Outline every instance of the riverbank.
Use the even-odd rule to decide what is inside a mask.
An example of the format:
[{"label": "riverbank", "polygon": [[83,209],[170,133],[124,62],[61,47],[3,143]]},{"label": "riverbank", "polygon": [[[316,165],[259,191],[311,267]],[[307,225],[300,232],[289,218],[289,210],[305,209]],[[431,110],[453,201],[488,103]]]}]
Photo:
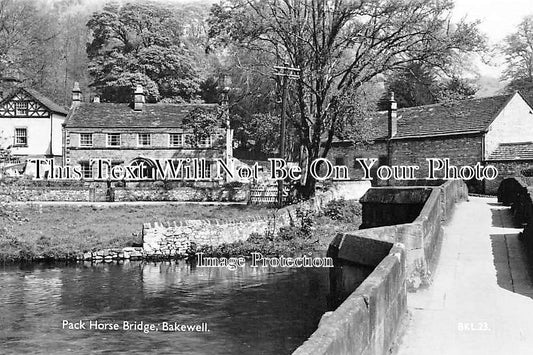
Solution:
[{"label": "riverbank", "polygon": [[271,209],[239,205],[172,204],[102,205],[87,206],[75,205],[46,205],[36,203],[23,205],[3,204],[0,207],[0,261],[26,261],[46,259],[61,260],[69,260],[84,252],[138,246],[143,245],[141,232],[143,223],[174,219],[206,219],[213,218],[234,219],[258,216],[271,213]]},{"label": "riverbank", "polygon": [[360,223],[361,210],[358,202],[340,201],[330,202],[321,213],[298,209],[294,217],[294,224],[275,230],[269,228],[263,233],[250,233],[249,239],[213,246],[196,244],[178,253],[155,255],[148,253],[141,248],[143,242],[141,232],[143,223],[151,221],[186,220],[241,220],[272,215],[277,210],[243,205],[215,205],[183,204],[155,205],[102,205],[86,206],[29,204],[25,205],[5,205],[1,206],[5,213],[0,231],[0,262],[32,261],[39,260],[67,260],[108,261],[128,259],[145,259],[156,260],[186,257],[201,251],[207,256],[246,256],[253,252],[259,252],[265,255],[278,256],[283,255],[287,256],[326,249],[336,233],[356,230]]}]

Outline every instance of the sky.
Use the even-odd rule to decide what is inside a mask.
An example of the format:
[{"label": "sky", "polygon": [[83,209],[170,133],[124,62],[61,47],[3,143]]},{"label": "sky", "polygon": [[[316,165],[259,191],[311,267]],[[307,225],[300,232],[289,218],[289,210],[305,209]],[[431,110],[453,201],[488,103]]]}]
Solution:
[{"label": "sky", "polygon": [[461,17],[466,15],[468,19],[472,20],[477,19],[481,20],[480,29],[488,35],[490,40],[494,42],[500,41],[507,35],[513,32],[525,15],[533,15],[533,0],[455,0],[455,16]]},{"label": "sky", "polygon": [[[490,45],[494,45],[502,41],[506,36],[514,31],[525,15],[533,15],[533,0],[455,0],[454,19],[457,20],[465,16],[469,20],[481,19],[480,28],[488,37]],[[475,60],[480,74],[484,76],[499,77],[503,68],[503,58],[492,58],[493,65],[487,65],[482,63],[481,59]],[[206,2],[210,3],[217,2],[216,0],[195,0],[198,2]],[[194,0],[166,0],[177,2],[194,2]]]},{"label": "sky", "polygon": [[[508,35],[515,31],[516,27],[526,15],[533,15],[533,0],[455,0],[454,18],[458,19],[464,16],[469,20],[482,20],[478,28],[487,35],[489,40],[489,44],[494,45],[500,43]],[[485,65],[479,58],[476,62],[481,75],[493,77],[499,77],[503,68],[503,57],[492,58],[493,65]]]}]

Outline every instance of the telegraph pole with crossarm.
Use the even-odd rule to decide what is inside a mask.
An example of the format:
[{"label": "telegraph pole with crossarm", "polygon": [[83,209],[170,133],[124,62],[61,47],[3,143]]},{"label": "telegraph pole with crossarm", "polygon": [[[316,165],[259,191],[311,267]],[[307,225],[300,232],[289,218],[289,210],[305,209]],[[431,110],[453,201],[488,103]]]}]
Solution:
[{"label": "telegraph pole with crossarm", "polygon": [[[281,159],[285,159],[286,155],[286,107],[288,99],[288,79],[299,79],[300,68],[289,67],[289,63],[285,63],[284,66],[276,66],[272,67],[277,71],[273,74],[282,78],[281,112],[280,119],[281,117],[280,128],[280,151],[279,156]],[[283,180],[278,180],[278,203],[281,208],[283,205]]]}]

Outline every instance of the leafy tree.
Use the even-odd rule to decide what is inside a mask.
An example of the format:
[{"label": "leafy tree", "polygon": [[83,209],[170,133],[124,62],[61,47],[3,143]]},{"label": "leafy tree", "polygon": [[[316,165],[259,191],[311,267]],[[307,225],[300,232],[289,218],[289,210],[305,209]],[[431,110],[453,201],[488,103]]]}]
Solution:
[{"label": "leafy tree", "polygon": [[506,37],[501,48],[505,56],[507,67],[503,73],[502,79],[511,81],[507,86],[507,90],[512,91],[516,90],[533,91],[533,16],[526,16],[518,26],[516,32]]},{"label": "leafy tree", "polygon": [[[196,60],[193,54],[182,40],[183,29],[177,13],[170,7],[154,3],[139,3],[121,5],[113,4],[105,6],[103,10],[94,14],[87,23],[93,37],[87,48],[89,63],[89,72],[93,79],[93,86],[103,93],[102,100],[113,101],[124,101],[136,84],[147,83],[148,101],[156,101],[162,98],[178,101],[190,101],[195,99],[199,92],[201,80],[194,64]],[[119,90],[109,88],[121,83],[131,83],[130,87],[126,86]],[[113,91],[115,95],[106,95]],[[135,76],[136,72],[143,74]]]},{"label": "leafy tree", "polygon": [[473,98],[477,91],[478,91],[478,87],[471,83],[469,80],[455,76],[450,79],[444,82],[439,84],[436,91],[436,102],[446,102]]},{"label": "leafy tree", "polygon": [[389,103],[389,92],[394,92],[398,107],[410,107],[436,103],[435,87],[436,85],[436,76],[429,70],[420,63],[413,63],[404,69],[395,72],[387,78],[386,83],[387,91],[384,95],[380,104],[380,109],[384,110],[388,109]]},{"label": "leafy tree", "polygon": [[389,92],[394,92],[398,107],[410,107],[471,98],[476,94],[477,88],[466,79],[456,76],[449,78],[442,78],[434,71],[420,63],[412,63],[404,69],[393,73],[386,79],[386,92],[382,97],[378,107],[382,110],[386,110],[389,106]]},{"label": "leafy tree", "polygon": [[45,10],[38,7],[35,1],[27,0],[0,0],[0,77],[15,77],[22,81],[26,81],[32,84],[38,84],[46,75],[52,63],[52,59],[47,51],[48,47],[57,35],[57,29],[49,19],[48,14]]},{"label": "leafy tree", "polygon": [[14,137],[10,137],[2,131],[0,131],[0,167],[2,163],[4,163],[10,159],[11,155],[11,143]]},{"label": "leafy tree", "polygon": [[[242,47],[257,53],[254,66],[263,67],[264,72],[274,64],[287,62],[291,66],[301,69],[297,78],[291,85],[291,101],[295,115],[290,115],[297,130],[299,143],[307,147],[310,159],[326,157],[339,128],[352,126],[358,121],[364,121],[363,116],[354,119],[351,111],[342,107],[367,83],[377,76],[388,71],[402,68],[412,62],[422,62],[430,66],[437,66],[445,70],[460,52],[482,49],[484,41],[478,32],[476,23],[460,22],[451,26],[449,17],[454,3],[449,0],[435,2],[421,1],[400,1],[378,0],[374,1],[268,0],[259,2],[248,0],[230,0],[213,6],[211,11],[210,28],[211,45],[227,46],[228,44]],[[310,175],[301,191],[304,197],[313,195],[316,181]],[[341,120],[351,120],[351,125],[338,125]]]},{"label": "leafy tree", "polygon": [[[219,128],[223,127],[223,110],[219,106],[212,110],[207,110],[201,107],[197,107],[190,112],[183,120],[183,129],[192,131],[192,136],[187,136],[187,144],[191,146],[198,146],[201,140],[216,134]],[[215,143],[216,144],[221,143],[219,138]]]},{"label": "leafy tree", "polygon": [[273,155],[278,153],[280,144],[280,116],[269,113],[255,113],[246,117],[234,116],[234,124],[236,127],[234,138],[239,142],[241,147],[247,148],[251,151],[259,154],[263,153],[267,155]]}]

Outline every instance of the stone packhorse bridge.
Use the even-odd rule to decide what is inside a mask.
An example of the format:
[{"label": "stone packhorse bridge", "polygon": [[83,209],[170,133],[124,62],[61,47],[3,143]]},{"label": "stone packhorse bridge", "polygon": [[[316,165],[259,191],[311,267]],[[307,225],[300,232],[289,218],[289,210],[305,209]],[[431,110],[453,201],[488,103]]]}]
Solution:
[{"label": "stone packhorse bridge", "polygon": [[[528,265],[533,265],[533,212],[532,193],[521,180],[509,179],[502,182],[498,198],[469,197],[462,181],[450,181],[439,187],[384,189],[373,189],[362,198],[364,223],[362,230],[337,236],[330,246],[329,254],[335,257],[339,267],[332,274],[331,288],[350,295],[337,309],[324,315],[317,330],[294,354],[512,354],[533,354],[533,348],[533,272]],[[358,265],[360,270],[370,270],[365,275],[350,273],[350,265]]]}]

